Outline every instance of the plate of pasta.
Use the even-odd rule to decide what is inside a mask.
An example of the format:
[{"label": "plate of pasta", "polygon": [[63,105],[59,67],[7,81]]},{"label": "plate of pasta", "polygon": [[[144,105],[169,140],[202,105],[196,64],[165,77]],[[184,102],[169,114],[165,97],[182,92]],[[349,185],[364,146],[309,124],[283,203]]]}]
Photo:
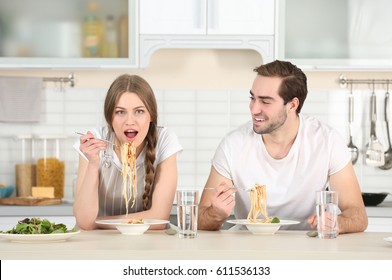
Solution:
[{"label": "plate of pasta", "polygon": [[[246,226],[246,228],[254,234],[269,235],[274,234],[283,225],[287,225],[298,224],[298,221],[286,220],[282,220],[277,217],[270,217],[267,212],[267,190],[265,185],[255,184],[250,190],[250,210],[247,219],[232,220],[226,221],[229,223]],[[266,218],[262,219],[258,218],[260,215]]]},{"label": "plate of pasta", "polygon": [[147,231],[150,227],[152,225],[160,225],[169,223],[169,221],[167,220],[149,219],[113,219],[111,220],[97,220],[96,223],[99,224],[104,225],[115,226],[122,234],[129,235],[140,235]]}]

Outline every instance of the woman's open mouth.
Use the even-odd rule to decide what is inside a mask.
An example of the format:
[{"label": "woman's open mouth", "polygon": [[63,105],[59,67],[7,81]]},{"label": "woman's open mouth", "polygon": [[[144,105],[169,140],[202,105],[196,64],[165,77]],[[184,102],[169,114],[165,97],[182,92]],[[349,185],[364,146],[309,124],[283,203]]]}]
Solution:
[{"label": "woman's open mouth", "polygon": [[125,130],[124,133],[128,140],[132,140],[137,136],[138,132],[139,131],[133,130]]}]

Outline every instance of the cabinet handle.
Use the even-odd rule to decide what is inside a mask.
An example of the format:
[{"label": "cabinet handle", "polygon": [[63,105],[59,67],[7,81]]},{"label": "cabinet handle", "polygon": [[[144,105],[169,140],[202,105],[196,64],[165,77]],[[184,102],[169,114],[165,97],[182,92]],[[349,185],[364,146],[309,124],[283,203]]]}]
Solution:
[{"label": "cabinet handle", "polygon": [[206,12],[207,16],[207,28],[206,32],[208,33],[208,30],[215,29],[217,25],[218,14],[219,8],[219,1],[213,0],[207,0],[207,8]]},{"label": "cabinet handle", "polygon": [[194,18],[195,22],[195,29],[205,29],[205,33],[207,30],[206,18],[207,16],[207,0],[198,1],[200,0],[195,0],[193,1],[196,15]]}]

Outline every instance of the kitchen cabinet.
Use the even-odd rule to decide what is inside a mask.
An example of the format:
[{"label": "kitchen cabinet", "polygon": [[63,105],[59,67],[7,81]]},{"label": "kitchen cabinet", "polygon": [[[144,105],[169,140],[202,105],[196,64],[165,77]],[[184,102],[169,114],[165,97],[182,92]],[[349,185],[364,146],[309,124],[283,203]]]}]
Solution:
[{"label": "kitchen cabinet", "polygon": [[368,227],[366,231],[369,232],[392,232],[392,201],[387,201],[387,200],[376,206],[370,206],[366,207],[366,211],[368,216]]},{"label": "kitchen cabinet", "polygon": [[371,69],[378,68],[383,69],[392,67],[392,35],[388,28],[392,23],[392,19],[389,12],[392,7],[392,2],[385,0],[332,0],[328,1],[318,0],[278,0],[277,4],[278,8],[277,17],[276,57],[280,59],[289,60],[302,67],[326,69],[331,68]]},{"label": "kitchen cabinet", "polygon": [[14,68],[78,68],[137,67],[138,59],[137,29],[138,17],[137,0],[114,0],[110,1],[98,0],[71,0],[67,1],[39,0],[32,1],[28,0],[16,0],[12,1],[0,0],[0,67]]},{"label": "kitchen cabinet", "polygon": [[269,0],[246,0],[242,1],[232,0],[143,0],[140,4],[140,63],[142,67],[148,64],[149,58],[154,51],[161,48],[201,48],[224,49],[254,49],[262,55],[264,61],[272,61],[274,48],[275,8],[275,1]]},{"label": "kitchen cabinet", "polygon": [[392,232],[392,218],[388,218],[384,217],[385,218],[379,217],[368,217],[368,227],[366,231],[369,232]]},{"label": "kitchen cabinet", "polygon": [[156,0],[144,0],[140,2],[140,34],[148,34],[177,35],[182,34],[186,35],[193,34],[203,35],[207,34],[234,35],[274,35],[274,1],[266,0],[245,0],[240,2],[236,0],[168,0],[164,1]]}]

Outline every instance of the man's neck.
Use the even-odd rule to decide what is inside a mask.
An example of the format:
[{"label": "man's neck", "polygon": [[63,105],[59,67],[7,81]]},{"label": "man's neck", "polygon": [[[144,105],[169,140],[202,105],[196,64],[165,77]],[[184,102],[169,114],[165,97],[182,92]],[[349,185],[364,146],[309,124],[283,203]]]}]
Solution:
[{"label": "man's neck", "polygon": [[272,132],[274,133],[266,134],[262,135],[262,139],[269,155],[275,159],[281,159],[287,156],[291,148],[294,143],[298,133],[300,123],[300,119],[298,115],[294,115],[296,116],[291,119],[288,118],[284,126],[280,127],[282,128],[277,131]]}]

